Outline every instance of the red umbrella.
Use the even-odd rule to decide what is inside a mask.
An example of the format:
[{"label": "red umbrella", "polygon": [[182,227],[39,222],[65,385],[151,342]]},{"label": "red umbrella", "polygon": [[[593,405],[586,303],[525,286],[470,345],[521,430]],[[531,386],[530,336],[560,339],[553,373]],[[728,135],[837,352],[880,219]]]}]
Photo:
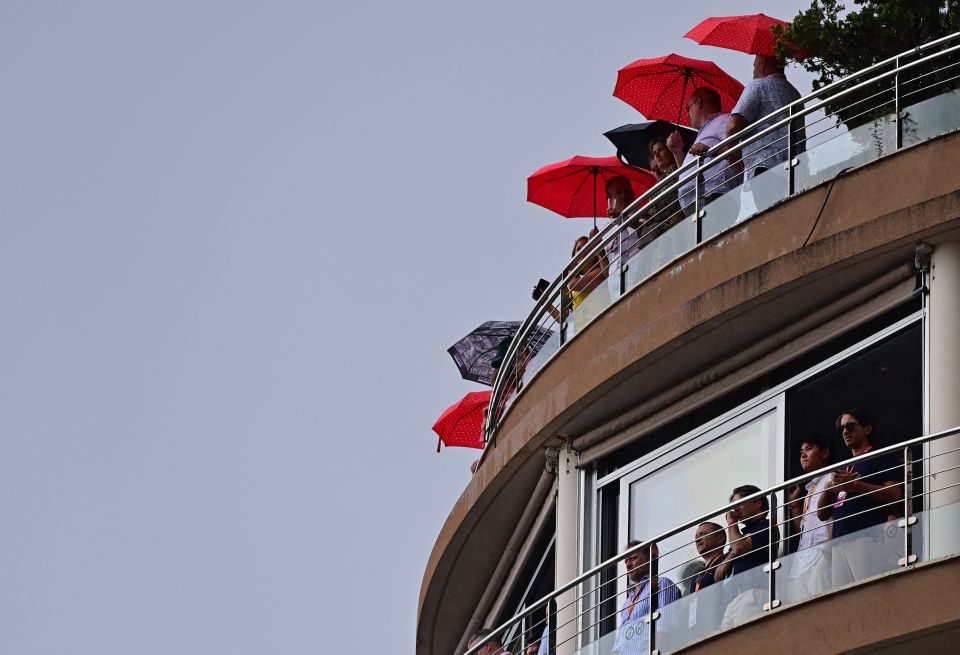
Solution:
[{"label": "red umbrella", "polygon": [[654,174],[647,170],[623,164],[616,156],[599,158],[575,156],[570,159],[545,166],[528,177],[528,187],[527,200],[569,218],[593,216],[595,225],[598,206],[606,207],[606,184],[612,177],[621,176],[629,181],[636,197],[650,189],[657,182]]},{"label": "red umbrella", "polygon": [[684,35],[700,44],[726,48],[752,54],[775,56],[775,37],[772,31],[773,26],[788,27],[790,23],[761,14],[752,15],[713,17],[704,20]]},{"label": "red umbrella", "polygon": [[623,100],[639,111],[648,119],[660,119],[690,125],[689,117],[683,117],[683,109],[696,89],[702,87],[711,87],[720,94],[722,111],[731,111],[744,88],[742,84],[722,70],[713,62],[689,58],[673,54],[657,58],[638,60],[620,69],[613,95]]},{"label": "red umbrella", "polygon": [[432,428],[439,436],[437,452],[440,451],[441,442],[450,447],[466,447],[483,449],[485,444],[483,436],[483,429],[484,411],[489,405],[491,397],[491,390],[476,392],[470,392],[443,412]]}]

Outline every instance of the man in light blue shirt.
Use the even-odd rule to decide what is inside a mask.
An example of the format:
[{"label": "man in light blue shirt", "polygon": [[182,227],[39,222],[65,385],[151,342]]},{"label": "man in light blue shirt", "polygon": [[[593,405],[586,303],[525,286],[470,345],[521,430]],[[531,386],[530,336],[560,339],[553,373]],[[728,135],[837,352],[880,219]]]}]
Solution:
[{"label": "man in light blue shirt", "polygon": [[[666,142],[677,163],[681,167],[693,161],[725,138],[731,115],[721,111],[721,100],[716,91],[707,87],[700,87],[691,96],[685,108],[689,114],[691,125],[698,130],[695,142],[684,156],[682,138],[679,132],[672,133]],[[703,205],[741,184],[740,171],[722,159],[716,165],[706,169],[702,174],[703,184]],[[680,186],[680,204],[689,215],[693,210],[695,187],[695,178],[689,173],[681,173],[681,177],[689,180]],[[703,161],[710,161],[714,157],[708,157]]]},{"label": "man in light blue shirt", "polygon": [[[779,109],[799,99],[801,94],[786,79],[783,66],[775,56],[755,55],[753,79],[745,88],[726,125],[725,137],[734,135]],[[742,155],[747,182],[768,170],[778,169],[761,182],[746,185],[753,193],[758,210],[762,210],[786,196],[786,178],[781,165],[787,159],[787,138],[788,129],[785,125],[743,148]],[[795,135],[795,140],[802,145],[803,132]],[[730,160],[736,160],[737,156],[735,152]],[[785,113],[776,120],[787,117]],[[803,148],[796,148],[796,153]]]},{"label": "man in light blue shirt", "polygon": [[[661,617],[654,622],[657,634],[668,633],[673,629],[675,622],[674,612],[666,606],[681,598],[680,589],[674,582],[663,576],[655,577],[651,584],[649,555],[649,551],[645,548],[625,558],[629,586],[624,605],[620,613],[620,623],[611,655],[644,655],[648,652],[649,632],[649,624],[643,620],[650,612],[651,587],[657,591],[657,604]],[[633,540],[628,544],[628,548],[638,545],[639,541]],[[656,546],[653,547],[654,558],[659,556]]]}]

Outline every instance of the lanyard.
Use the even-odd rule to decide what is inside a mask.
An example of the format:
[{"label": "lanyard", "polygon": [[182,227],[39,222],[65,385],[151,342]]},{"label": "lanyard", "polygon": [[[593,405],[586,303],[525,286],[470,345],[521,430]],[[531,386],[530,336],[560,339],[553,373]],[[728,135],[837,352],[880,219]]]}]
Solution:
[{"label": "lanyard", "polygon": [[638,603],[639,603],[642,591],[643,581],[635,585],[636,589],[636,592],[628,608],[627,619],[630,619],[635,608]]},{"label": "lanyard", "polygon": [[711,560],[707,565],[704,570],[699,573],[696,582],[694,591],[697,592],[700,590],[702,581],[705,576],[723,555],[720,553]]}]

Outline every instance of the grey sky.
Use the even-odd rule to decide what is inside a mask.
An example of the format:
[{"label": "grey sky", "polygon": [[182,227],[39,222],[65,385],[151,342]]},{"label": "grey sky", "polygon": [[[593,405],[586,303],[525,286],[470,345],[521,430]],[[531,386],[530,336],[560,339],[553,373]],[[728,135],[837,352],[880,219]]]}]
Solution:
[{"label": "grey sky", "polygon": [[444,348],[484,320],[521,318],[530,308],[529,289],[539,277],[553,278],[590,221],[562,219],[525,202],[525,177],[544,164],[572,156],[613,154],[601,132],[640,117],[611,93],[618,68],[636,59],[674,52],[714,60],[744,82],[750,77],[750,56],[696,45],[680,36],[706,15],[765,12],[788,19],[804,2],[717,2],[707,11],[698,3],[546,1],[506,2],[53,2],[7,0],[0,9],[0,275],[0,512],[4,525],[0,562],[0,652],[17,654],[388,653],[413,651],[418,588],[433,541],[468,478],[474,451],[448,449],[437,455],[430,426],[446,405],[479,386],[460,380]]}]

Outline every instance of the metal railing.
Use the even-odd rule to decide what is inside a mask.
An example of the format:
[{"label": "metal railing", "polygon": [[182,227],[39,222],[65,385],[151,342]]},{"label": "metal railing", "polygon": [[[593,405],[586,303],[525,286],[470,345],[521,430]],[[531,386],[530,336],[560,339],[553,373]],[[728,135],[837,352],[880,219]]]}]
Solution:
[{"label": "metal railing", "polygon": [[[514,337],[493,387],[485,434],[488,443],[493,440],[506,411],[540,369],[594,318],[636,286],[682,256],[734,226],[788,198],[904,148],[960,128],[960,32],[881,62],[822,88],[774,112],[677,169],[629,205],[618,218],[611,221],[575,255],[562,274],[549,285]],[[743,160],[735,160],[731,152],[745,153]]]},{"label": "metal railing", "polygon": [[[960,436],[960,426],[879,449],[804,474],[764,490],[735,498],[732,502],[631,547],[566,583],[493,630],[491,635],[471,647],[464,655],[474,655],[490,641],[498,640],[506,651],[519,654],[531,645],[547,641],[541,652],[561,652],[596,655],[653,655],[672,652],[737,625],[849,584],[857,584],[929,561],[960,554]],[[725,547],[705,540],[723,531],[729,538],[724,562],[711,561],[712,568],[693,568],[696,562],[710,559]],[[831,473],[851,470],[855,464],[863,472],[857,483],[835,483]],[[804,541],[802,537],[826,526],[832,536]],[[710,522],[722,526],[719,532],[708,526],[697,537],[690,532]],[[807,493],[796,494],[811,481],[822,482]],[[708,586],[702,583],[707,572],[720,579]],[[628,560],[635,567],[618,574],[619,564]],[[724,565],[733,569],[724,578],[720,572]],[[803,518],[819,515],[810,527]],[[793,495],[787,502],[778,503],[778,496]],[[844,517],[837,509],[848,502]]]}]

